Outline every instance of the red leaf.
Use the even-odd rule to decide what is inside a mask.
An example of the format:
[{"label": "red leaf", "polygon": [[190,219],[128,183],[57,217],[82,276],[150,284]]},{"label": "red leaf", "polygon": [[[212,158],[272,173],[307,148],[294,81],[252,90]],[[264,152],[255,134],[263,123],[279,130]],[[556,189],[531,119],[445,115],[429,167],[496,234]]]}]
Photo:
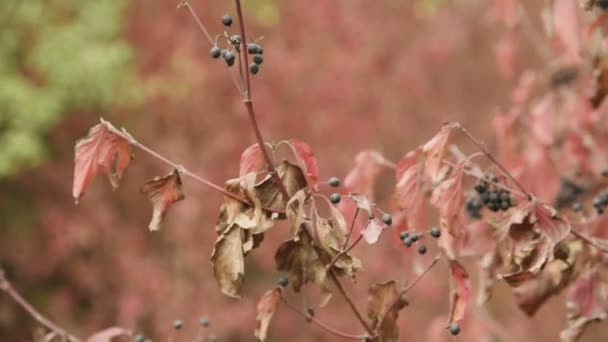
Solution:
[{"label": "red leaf", "polygon": [[453,125],[445,124],[441,129],[434,137],[423,146],[423,151],[425,159],[425,172],[430,179],[434,182],[439,178],[442,157]]},{"label": "red leaf", "polygon": [[316,158],[315,157],[309,145],[299,140],[295,139],[291,139],[289,143],[300,166],[304,172],[306,178],[309,186],[314,190],[318,190],[318,182],[319,176]]},{"label": "red leaf", "polygon": [[556,244],[561,241],[570,233],[571,227],[569,223],[561,216],[557,212],[554,208],[541,204],[535,204],[534,209],[534,214],[536,217],[537,223],[537,227],[540,233],[546,236],[552,244],[551,249]]},{"label": "red leaf", "polygon": [[118,327],[110,327],[96,333],[90,336],[86,340],[86,342],[112,342],[115,338],[130,337],[130,332],[124,328]]},{"label": "red leaf", "polygon": [[567,0],[554,0],[553,13],[552,17],[554,21],[553,27],[555,31],[556,36],[570,58],[576,60],[580,59],[579,53],[581,52],[582,41],[581,18],[579,17],[580,11],[577,1]]},{"label": "red leaf", "polygon": [[361,232],[362,236],[369,245],[374,244],[378,241],[379,237],[386,226],[386,225],[382,223],[376,218],[368,221],[368,223],[365,228]]},{"label": "red leaf", "polygon": [[573,310],[579,315],[586,318],[591,318],[608,314],[608,283],[604,281],[595,268],[593,268],[584,273],[571,287],[567,294],[568,307]]},{"label": "red leaf", "polygon": [[472,292],[467,271],[460,263],[455,260],[450,260],[449,264],[451,273],[451,298],[449,322],[458,322],[463,319],[466,310],[466,306],[471,297]]},{"label": "red leaf", "polygon": [[464,170],[464,162],[459,165],[454,174],[451,178],[444,181],[433,191],[431,199],[431,204],[439,209],[440,217],[440,226],[444,229],[451,235],[459,238],[462,228],[459,221],[461,212],[464,204],[463,188]]},{"label": "red leaf", "polygon": [[117,188],[122,177],[132,158],[132,148],[129,141],[111,132],[108,127],[109,123],[103,122],[92,127],[86,137],[77,141],[75,148],[75,160],[73,190],[73,196],[76,201],[83,196],[84,192],[91,182],[97,175],[101,171],[107,175],[113,188]]},{"label": "red leaf", "polygon": [[248,147],[241,155],[240,164],[239,177],[243,177],[248,174],[252,172],[257,172],[261,171],[264,167],[265,163],[264,157],[262,151],[257,143]]},{"label": "red leaf", "polygon": [[257,307],[257,314],[256,319],[258,322],[255,332],[255,337],[260,341],[265,341],[267,336],[267,332],[272,318],[276,311],[279,301],[281,297],[281,291],[278,287],[268,291],[262,296],[258,302]]},{"label": "red leaf", "polygon": [[552,145],[554,140],[553,135],[555,111],[555,97],[553,92],[549,92],[543,96],[540,101],[533,106],[531,110],[531,127],[535,137],[542,143],[546,145]]},{"label": "red leaf", "polygon": [[371,150],[362,151],[355,157],[355,166],[346,176],[344,180],[344,186],[350,191],[360,193],[369,197],[373,195],[373,189],[376,177],[384,167],[385,167],[389,164],[386,160],[379,152]]},{"label": "red leaf", "polygon": [[173,170],[170,174],[164,177],[156,177],[147,181],[141,186],[140,191],[149,198],[153,205],[153,216],[148,228],[152,231],[160,230],[160,224],[168,209],[176,202],[184,199],[185,197],[183,192],[181,179],[177,170]]}]

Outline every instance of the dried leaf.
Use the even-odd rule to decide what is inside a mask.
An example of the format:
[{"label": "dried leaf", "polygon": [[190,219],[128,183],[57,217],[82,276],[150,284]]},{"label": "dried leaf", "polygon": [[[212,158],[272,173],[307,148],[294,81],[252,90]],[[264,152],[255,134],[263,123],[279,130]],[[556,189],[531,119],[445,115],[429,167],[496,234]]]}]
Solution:
[{"label": "dried leaf", "polygon": [[382,170],[385,167],[389,164],[379,151],[369,150],[365,151],[361,151],[355,158],[355,165],[344,179],[344,186],[350,191],[357,192],[369,197],[373,196],[374,190],[373,192],[376,177]]},{"label": "dried leaf", "polygon": [[291,139],[289,143],[297,159],[299,164],[302,168],[307,181],[310,188],[316,191],[318,190],[318,182],[319,176],[317,162],[313,152],[309,145],[299,140],[295,139]]},{"label": "dried leaf", "polygon": [[312,239],[305,229],[301,229],[297,237],[289,240],[285,242],[280,246],[275,255],[275,260],[277,264],[277,269],[288,273],[293,288],[297,293],[305,283],[324,284],[326,277],[326,269],[323,262],[314,247]]},{"label": "dried leaf", "polygon": [[476,305],[483,306],[490,300],[491,296],[497,269],[500,263],[500,256],[497,250],[495,249],[483,255],[479,262],[479,278],[478,280],[479,284],[476,299]]},{"label": "dried leaf", "polygon": [[304,205],[306,200],[306,193],[305,189],[302,189],[291,198],[286,207],[286,211],[287,217],[290,223],[291,232],[290,236],[295,237],[300,230],[301,226],[309,219],[306,216],[305,209]]},{"label": "dried leaf", "polygon": [[242,153],[240,161],[239,177],[243,177],[250,173],[256,173],[263,170],[265,163],[263,152],[260,147],[257,143],[250,146]]},{"label": "dried leaf", "polygon": [[306,187],[307,183],[305,175],[299,167],[286,161],[282,161],[276,168],[276,170],[289,197],[290,198],[284,199],[273,177],[269,175],[259,183],[255,185],[256,194],[259,199],[262,206],[279,210],[284,210],[289,199],[302,189]]},{"label": "dried leaf", "polygon": [[365,227],[361,232],[366,242],[371,245],[376,243],[378,241],[379,237],[386,226],[386,225],[381,222],[376,218],[372,218],[374,219],[369,220],[367,225]]},{"label": "dried leaf", "polygon": [[103,122],[92,127],[86,137],[79,140],[75,146],[75,161],[73,187],[73,196],[76,202],[81,198],[91,182],[100,171],[104,172],[108,177],[113,189],[117,188],[122,177],[132,158],[132,148],[129,142],[121,137],[114,134],[108,128],[109,123]]},{"label": "dried leaf", "polygon": [[90,336],[86,339],[86,342],[114,342],[129,341],[131,333],[127,330],[123,328],[119,327],[109,327],[94,334]]},{"label": "dried leaf", "polygon": [[145,182],[140,188],[140,192],[148,197],[153,205],[153,216],[148,228],[152,231],[156,231],[160,229],[160,224],[167,211],[175,202],[183,200],[185,196],[182,189],[182,184],[179,172],[175,169],[168,175],[164,177],[156,177]]},{"label": "dried leaf", "polygon": [[423,195],[421,190],[423,178],[422,171],[422,163],[419,163],[419,157],[422,153],[422,148],[418,148],[415,150],[411,151],[402,159],[397,163],[396,174],[397,183],[394,198],[395,201],[403,210],[408,211],[416,206],[415,204]]},{"label": "dried leaf", "polygon": [[262,296],[258,302],[257,307],[257,314],[256,319],[258,323],[254,334],[256,338],[260,341],[265,341],[267,336],[267,332],[271,321],[277,309],[281,296],[281,292],[280,288],[275,288],[268,291]]},{"label": "dried leaf", "polygon": [[423,150],[425,167],[425,172],[428,178],[433,182],[437,181],[439,179],[441,166],[441,162],[446,145],[453,125],[449,124],[445,124],[441,129],[434,137],[423,146]]},{"label": "dried leaf", "polygon": [[450,284],[451,288],[450,305],[450,311],[449,322],[460,322],[464,317],[467,304],[471,298],[472,292],[467,271],[460,263],[455,260],[450,260],[449,264],[451,273],[451,279]]},{"label": "dried leaf", "polygon": [[227,229],[216,241],[211,257],[214,275],[222,293],[228,296],[236,298],[240,298],[242,290],[242,286],[244,281],[244,261],[242,235],[242,230],[235,224]]},{"label": "dried leaf", "polygon": [[460,217],[464,203],[463,189],[464,169],[464,163],[460,163],[452,177],[444,181],[433,191],[431,199],[431,204],[439,209],[440,219],[440,225],[454,237],[459,237],[461,233]]},{"label": "dried leaf", "polygon": [[541,204],[536,204],[534,207],[534,214],[537,220],[537,225],[539,232],[548,238],[552,244],[551,249],[556,244],[563,240],[570,233],[571,227],[565,218],[558,214],[557,210],[551,207]]},{"label": "dried leaf", "polygon": [[349,198],[353,200],[356,204],[359,209],[367,211],[369,218],[373,217],[373,209],[375,205],[371,203],[368,197],[364,195],[356,193],[349,193]]},{"label": "dried leaf", "polygon": [[393,342],[399,340],[399,330],[397,322],[399,311],[407,305],[407,301],[403,298],[399,298],[400,292],[394,280],[389,282],[376,284],[371,287],[368,292],[368,310],[367,314],[371,323],[372,329],[378,332],[378,342]]}]

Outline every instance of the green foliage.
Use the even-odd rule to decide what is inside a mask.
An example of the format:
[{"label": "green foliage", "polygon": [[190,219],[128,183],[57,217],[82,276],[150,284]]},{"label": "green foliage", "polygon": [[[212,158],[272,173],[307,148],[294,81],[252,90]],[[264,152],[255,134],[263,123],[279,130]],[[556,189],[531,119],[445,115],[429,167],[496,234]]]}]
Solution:
[{"label": "green foliage", "polygon": [[0,178],[12,175],[25,167],[32,167],[43,161],[49,152],[45,136],[65,115],[79,111],[95,111],[101,113],[117,105],[133,105],[139,101],[140,95],[137,91],[132,49],[122,35],[128,4],[127,0],[86,1],[68,0],[4,0],[0,6],[0,88]]}]

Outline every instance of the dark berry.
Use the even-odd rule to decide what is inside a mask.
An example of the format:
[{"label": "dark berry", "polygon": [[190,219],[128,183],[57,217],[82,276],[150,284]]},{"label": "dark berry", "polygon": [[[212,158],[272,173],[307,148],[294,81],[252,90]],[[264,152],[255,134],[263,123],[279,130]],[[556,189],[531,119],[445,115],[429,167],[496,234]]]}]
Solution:
[{"label": "dark berry", "polygon": [[501,201],[500,204],[500,209],[502,209],[504,211],[508,210],[510,207],[510,203],[506,201]]},{"label": "dark berry", "polygon": [[417,242],[419,240],[419,236],[415,234],[414,233],[411,237],[411,238],[413,242]]},{"label": "dark berry", "polygon": [[439,238],[441,236],[441,232],[439,228],[435,227],[432,227],[430,231],[430,235],[434,238]]},{"label": "dark berry", "polygon": [[178,330],[182,328],[183,326],[183,322],[180,320],[175,320],[173,324],[174,328],[174,329]]},{"label": "dark berry", "polygon": [[425,245],[420,245],[418,248],[418,253],[422,255],[426,253],[427,249]]},{"label": "dark berry", "polygon": [[339,187],[340,185],[340,179],[337,177],[332,177],[328,180],[328,184],[333,187]]},{"label": "dark berry", "polygon": [[232,66],[234,64],[236,57],[233,52],[227,51],[225,55],[224,54],[224,58],[228,66]]},{"label": "dark berry", "polygon": [[143,335],[139,334],[135,336],[134,341],[137,342],[143,342],[145,341],[145,337]]},{"label": "dark berry", "polygon": [[483,204],[486,205],[490,202],[490,194],[487,192],[485,192],[480,195],[480,198]]},{"label": "dark berry", "polygon": [[458,323],[454,322],[453,321],[450,325],[449,329],[451,334],[454,336],[458,335],[460,332],[460,327]]},{"label": "dark berry", "polygon": [[405,231],[401,231],[403,232],[400,232],[400,240],[404,240],[405,238],[409,237],[409,233]]},{"label": "dark berry", "polygon": [[210,326],[210,320],[206,317],[202,317],[199,322],[199,323],[202,327],[206,328]]},{"label": "dark berry", "polygon": [[223,25],[229,27],[231,26],[233,21],[231,16],[227,14],[226,14],[222,16],[221,20]]},{"label": "dark berry", "polygon": [[392,216],[390,214],[386,213],[384,215],[383,213],[382,219],[383,223],[387,225],[391,225],[392,223]]},{"label": "dark berry", "polygon": [[252,63],[249,65],[249,69],[250,73],[254,75],[258,73],[259,72],[259,68],[258,64]]},{"label": "dark berry", "polygon": [[280,286],[284,288],[288,286],[289,281],[287,277],[285,276],[280,276],[278,282],[279,286]]},{"label": "dark berry", "polygon": [[495,192],[491,192],[489,196],[489,200],[490,202],[494,202],[498,201],[499,197],[497,193]]},{"label": "dark berry", "polygon": [[572,204],[572,209],[577,212],[582,210],[582,204],[580,202],[576,202]]},{"label": "dark berry", "polygon": [[237,34],[235,34],[231,36],[230,35],[229,40],[231,44],[236,46],[240,45],[241,41],[241,37]]},{"label": "dark berry", "polygon": [[407,237],[402,240],[404,245],[407,247],[411,247],[411,246],[413,242],[411,235],[410,237]]},{"label": "dark berry", "polygon": [[337,193],[335,193],[330,196],[330,201],[334,204],[336,204],[340,203],[341,199],[341,196]]},{"label": "dark berry", "polygon": [[257,53],[257,54],[262,55],[263,55],[264,51],[262,47],[263,46],[259,46],[258,44]]},{"label": "dark berry", "polygon": [[608,168],[607,170],[603,170],[601,173],[602,176],[604,177],[608,177]]},{"label": "dark berry", "polygon": [[253,58],[253,62],[258,65],[260,65],[262,64],[264,60],[263,56],[259,54],[255,54]]},{"label": "dark berry", "polygon": [[210,53],[211,57],[215,59],[219,58],[221,56],[222,52],[223,51],[219,48],[214,46],[214,47],[211,48]]},{"label": "dark berry", "polygon": [[257,54],[260,48],[261,47],[257,44],[253,43],[249,43],[248,45],[247,43],[247,52],[250,54]]},{"label": "dark berry", "polygon": [[483,181],[479,181],[481,182],[476,183],[474,187],[475,191],[479,193],[480,194],[486,193],[488,189],[488,185],[487,182]]}]

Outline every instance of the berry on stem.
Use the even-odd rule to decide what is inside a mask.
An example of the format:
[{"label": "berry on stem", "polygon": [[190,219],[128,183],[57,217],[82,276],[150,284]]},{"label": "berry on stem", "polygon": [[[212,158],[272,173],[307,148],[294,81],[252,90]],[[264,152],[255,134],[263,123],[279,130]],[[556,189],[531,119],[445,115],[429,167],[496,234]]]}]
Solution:
[{"label": "berry on stem", "polygon": [[334,204],[336,204],[340,203],[341,199],[341,196],[337,193],[333,193],[330,197],[330,201]]},{"label": "berry on stem", "polygon": [[174,328],[174,329],[179,330],[183,327],[183,322],[180,320],[175,320],[173,324]]},{"label": "berry on stem", "polygon": [[288,286],[289,281],[287,277],[285,276],[280,276],[278,282],[279,286],[280,286],[284,288]]},{"label": "berry on stem", "polygon": [[400,232],[400,239],[403,240],[408,237],[409,237],[409,233],[405,231],[401,231],[403,232]]},{"label": "berry on stem", "polygon": [[384,215],[383,213],[382,219],[383,223],[387,225],[391,225],[392,223],[392,216],[390,214],[386,213]]},{"label": "berry on stem", "polygon": [[211,57],[215,59],[219,58],[222,54],[222,50],[216,46],[215,46],[210,49],[210,53]]},{"label": "berry on stem", "polygon": [[253,62],[258,65],[260,65],[262,64],[264,60],[263,56],[259,54],[255,54],[253,57]]},{"label": "berry on stem", "polygon": [[328,184],[333,187],[339,187],[340,185],[340,179],[337,177],[332,177],[328,180]]},{"label": "berry on stem", "polygon": [[199,323],[202,327],[206,328],[210,326],[210,320],[206,317],[202,317],[199,322]]},{"label": "berry on stem", "polygon": [[258,73],[259,72],[259,68],[258,64],[252,63],[249,66],[249,70],[252,75],[254,75]]},{"label": "berry on stem", "polygon": [[439,228],[437,227],[432,227],[430,231],[430,235],[434,238],[439,238],[441,236],[441,232]]},{"label": "berry on stem", "polygon": [[225,55],[224,54],[224,58],[228,66],[232,66],[234,64],[236,57],[231,51],[227,51]]},{"label": "berry on stem", "polygon": [[247,52],[250,54],[257,54],[260,48],[260,47],[258,44],[254,43],[250,43],[248,44],[247,45]]},{"label": "berry on stem", "polygon": [[427,251],[427,249],[425,245],[420,245],[418,248],[418,253],[422,255],[426,253]]},{"label": "berry on stem", "polygon": [[460,327],[458,323],[454,322],[453,321],[450,325],[449,329],[451,334],[454,336],[458,335],[460,332]]},{"label": "berry on stem", "polygon": [[223,25],[229,27],[231,26],[233,21],[231,16],[227,14],[226,14],[222,16],[221,20]]},{"label": "berry on stem", "polygon": [[404,245],[409,248],[410,247],[412,246],[413,241],[411,236],[408,236],[406,237],[402,240]]},{"label": "berry on stem", "polygon": [[145,342],[145,337],[143,335],[139,334],[135,336],[134,341],[137,342]]}]

